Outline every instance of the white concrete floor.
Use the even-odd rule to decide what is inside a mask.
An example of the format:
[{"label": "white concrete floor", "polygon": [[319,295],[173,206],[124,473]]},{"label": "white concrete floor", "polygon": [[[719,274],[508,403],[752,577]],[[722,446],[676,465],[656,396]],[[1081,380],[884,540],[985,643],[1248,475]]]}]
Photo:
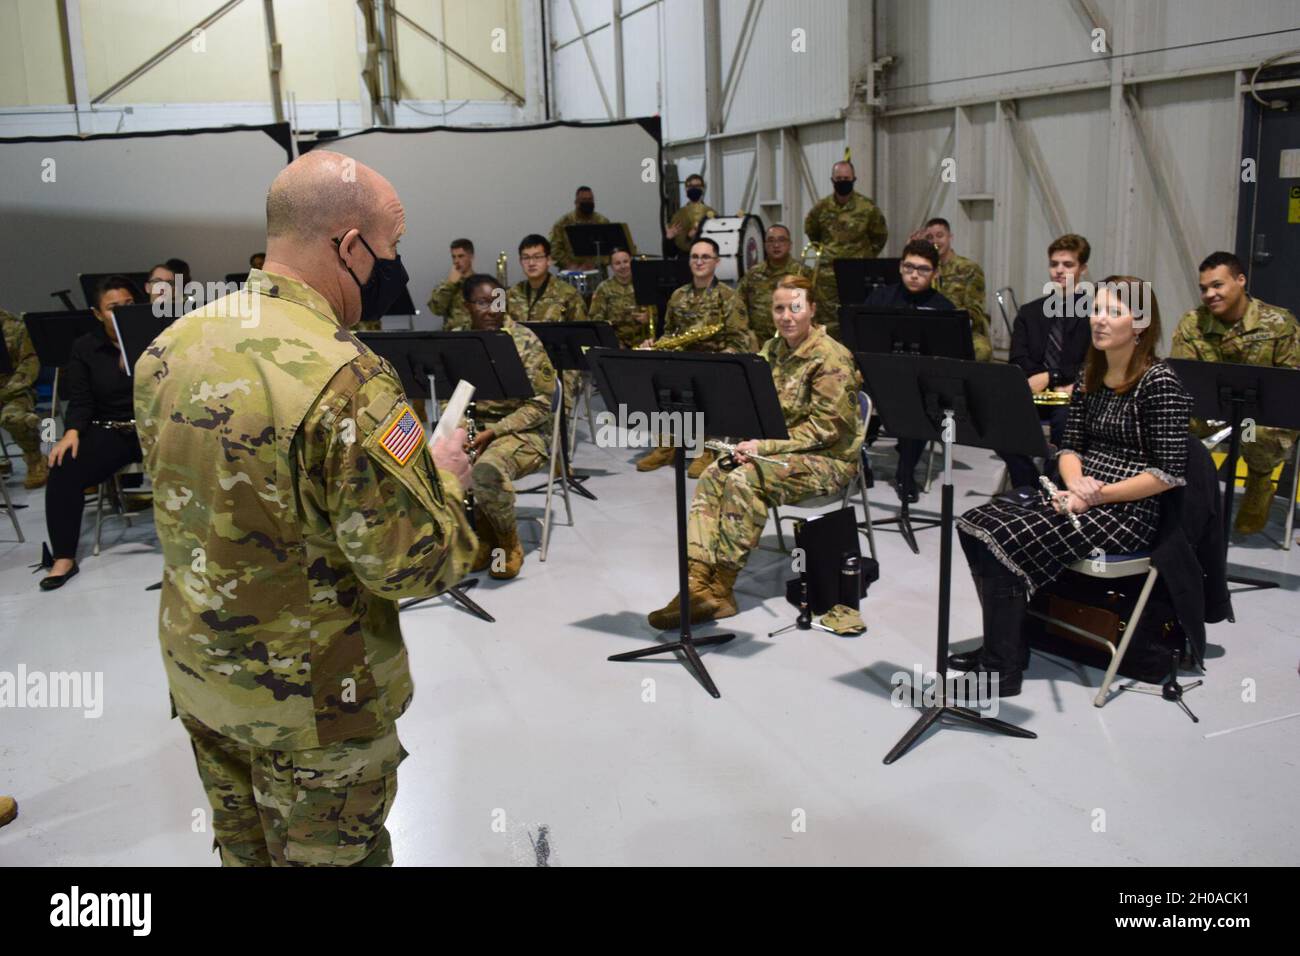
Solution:
[{"label": "white concrete floor", "polygon": [[[1248,726],[1299,712],[1300,547],[1284,552],[1262,537],[1233,544],[1232,567],[1264,570],[1284,587],[1236,597],[1236,623],[1211,626],[1207,685],[1188,694],[1199,725],[1160,698],[1124,693],[1099,710],[1091,702],[1100,674],[1035,655],[1022,696],[1002,703],[1001,716],[1038,733],[1038,740],[1018,740],[956,727],[931,733],[900,762],[886,768],[880,760],[916,717],[890,704],[890,675],[934,662],[939,531],[920,531],[921,554],[913,556],[896,533],[877,533],[883,574],[862,607],[870,630],[856,639],[801,631],[766,637],[795,613],[779,596],[789,558],[760,550],[738,583],[742,614],[723,623],[738,638],[703,655],[724,696],[714,701],[673,658],[609,664],[604,658],[657,639],[643,617],[676,588],[671,469],[637,475],[631,449],[600,449],[583,441],[577,462],[600,501],[574,500],[576,528],[555,527],[547,564],[531,548],[518,580],[483,583],[473,593],[499,620],[489,625],[440,600],[402,615],[417,688],[415,702],[398,727],[410,757],[400,769],[401,791],[389,821],[398,864],[536,865],[535,844],[544,827],[550,865],[695,864],[1295,864],[1300,861],[1300,826],[1295,813],[1300,718]],[[156,635],[157,594],[144,588],[161,575],[150,519],[107,525],[104,554],[91,558],[92,514],[86,514],[81,574],[58,593],[39,593],[31,570],[44,536],[42,496],[10,481],[29,543],[16,545],[7,520],[0,529],[0,671],[103,671],[105,706],[98,720],[70,710],[0,709],[0,790],[17,796],[21,816],[0,832],[0,863],[215,865],[208,834],[193,831],[196,812],[207,808],[184,731],[169,715]],[[958,448],[955,482],[959,512],[995,485],[999,467],[986,453]],[[979,633],[978,603],[958,549],[952,635],[959,648]],[[881,480],[873,492],[878,517],[893,509],[894,495]],[[938,511],[938,484],[918,508]],[[525,542],[538,540],[540,524],[524,521]],[[1270,534],[1280,537],[1282,504],[1277,500]],[[536,516],[542,498],[529,496],[521,513]],[[893,468],[889,452],[879,456],[881,478]],[[1244,681],[1254,682],[1254,701],[1243,701]],[[644,701],[646,680],[654,681],[654,702]]]}]

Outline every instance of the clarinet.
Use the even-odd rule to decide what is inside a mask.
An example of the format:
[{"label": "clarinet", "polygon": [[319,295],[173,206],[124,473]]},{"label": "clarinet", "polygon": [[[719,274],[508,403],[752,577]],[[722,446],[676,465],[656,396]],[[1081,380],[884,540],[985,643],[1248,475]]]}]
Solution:
[{"label": "clarinet", "polygon": [[[470,401],[466,407],[465,415],[468,444],[468,458],[472,471],[476,458],[477,452],[473,444],[477,431],[474,415],[475,411],[475,401]],[[475,501],[471,474],[471,479],[467,482],[464,503],[470,528],[477,531],[475,520]]]}]

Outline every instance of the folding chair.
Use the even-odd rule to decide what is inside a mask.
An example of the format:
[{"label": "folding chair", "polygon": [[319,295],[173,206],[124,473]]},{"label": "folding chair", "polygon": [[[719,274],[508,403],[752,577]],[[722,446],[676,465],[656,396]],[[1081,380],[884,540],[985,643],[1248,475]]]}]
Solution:
[{"label": "folding chair", "polygon": [[995,298],[1007,329],[1009,339],[1013,333],[1013,316],[1018,313],[1019,307],[1013,290],[1010,286],[999,288],[995,293]]},{"label": "folding chair", "polygon": [[0,478],[0,496],[3,500],[3,506],[13,524],[17,537],[18,543],[25,543],[25,537],[20,526],[15,508],[10,497],[4,478]]},{"label": "folding chair", "polygon": [[[145,474],[142,463],[131,463],[120,469],[109,478],[100,483],[96,498],[96,517],[93,555],[98,556],[101,550],[102,527],[105,520],[119,518],[125,521],[128,528],[133,526],[132,516],[126,504],[127,497],[152,497],[152,489],[124,491],[121,485],[121,476],[128,474]],[[104,503],[111,490],[112,495],[111,502],[114,513],[104,516]]]},{"label": "folding chair", "polygon": [[[562,377],[557,375],[551,406],[553,422],[549,452],[548,475],[544,510],[542,539],[540,551],[540,561],[545,562],[548,554],[550,529],[552,524],[554,487],[558,479],[566,510],[567,526],[574,526],[568,483],[562,480],[563,457],[561,442],[566,440],[568,436],[562,435],[560,410],[563,402],[563,386]],[[518,492],[522,494],[537,491],[541,486]]]},{"label": "folding chair", "polygon": [[[860,524],[859,529],[867,534],[870,557],[876,558],[874,534],[867,487],[867,476],[869,468],[865,443],[860,448],[858,474],[847,483],[838,496],[841,508],[848,507],[851,494],[856,484],[863,501],[865,521],[865,528]],[[859,412],[860,432],[864,440],[873,409],[872,399],[864,392],[859,391],[857,396]],[[796,516],[781,516],[778,505],[771,508],[775,523],[780,551],[787,552],[781,521],[786,520],[799,520]],[[836,496],[815,496],[800,502],[801,506],[815,507],[833,501]]]}]

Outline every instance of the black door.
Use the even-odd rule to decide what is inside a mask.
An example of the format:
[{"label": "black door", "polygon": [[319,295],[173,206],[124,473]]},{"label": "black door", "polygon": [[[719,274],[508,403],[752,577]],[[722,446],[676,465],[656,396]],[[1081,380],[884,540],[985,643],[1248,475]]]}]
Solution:
[{"label": "black door", "polygon": [[1254,158],[1257,183],[1242,182],[1240,196],[1237,248],[1249,275],[1248,289],[1252,296],[1295,312],[1300,308],[1300,110],[1300,87],[1283,90],[1271,89],[1260,93],[1265,100],[1286,100],[1293,106],[1290,110],[1264,108],[1248,96],[1242,160]]}]

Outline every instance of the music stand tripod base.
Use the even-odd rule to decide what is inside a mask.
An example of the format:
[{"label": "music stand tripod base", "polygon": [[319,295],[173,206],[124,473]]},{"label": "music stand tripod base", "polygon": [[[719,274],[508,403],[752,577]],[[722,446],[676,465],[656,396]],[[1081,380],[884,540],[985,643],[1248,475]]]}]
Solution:
[{"label": "music stand tripod base", "polygon": [[399,603],[399,611],[404,611],[444,595],[450,597],[468,611],[481,619],[493,624],[497,620],[488,612],[471,599],[464,592],[478,584],[478,579],[470,577],[465,579],[456,585],[436,594],[423,597],[409,599]]}]

